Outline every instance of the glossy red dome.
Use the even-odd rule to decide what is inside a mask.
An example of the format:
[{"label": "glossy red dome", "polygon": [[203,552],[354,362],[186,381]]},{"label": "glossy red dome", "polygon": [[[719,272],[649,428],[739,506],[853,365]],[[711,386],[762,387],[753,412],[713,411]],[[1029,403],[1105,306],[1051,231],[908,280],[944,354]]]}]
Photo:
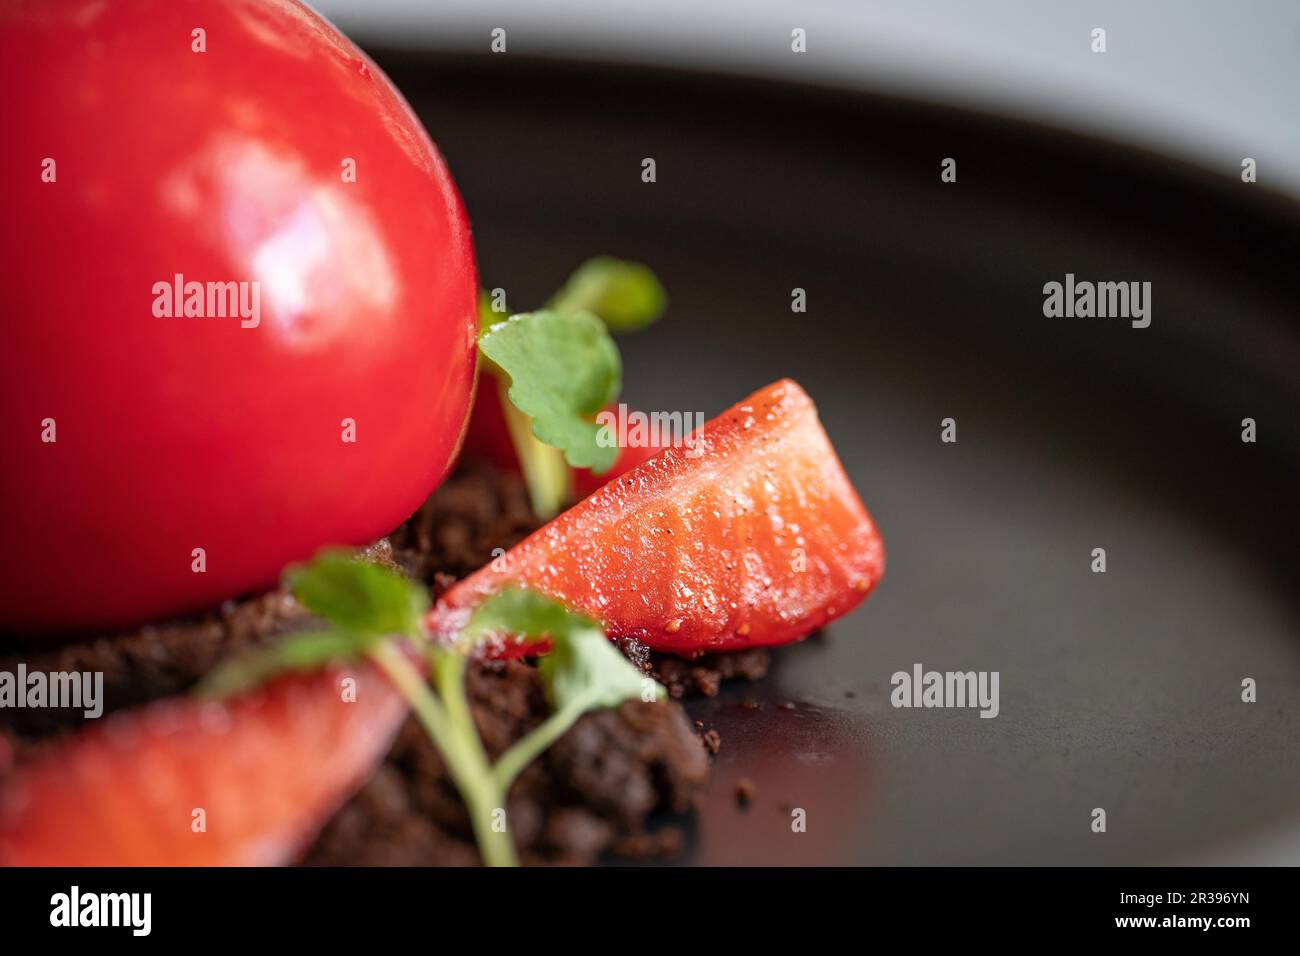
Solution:
[{"label": "glossy red dome", "polygon": [[475,269],[466,214],[443,160],[393,85],[358,49],[314,12],[286,0],[44,2],[0,7],[0,57],[7,144],[1,159],[6,283],[0,351],[4,467],[0,471],[0,628],[56,629],[129,623],[211,604],[274,583],[284,565],[329,544],[363,543],[391,530],[415,509],[447,472],[463,433],[475,373]]}]

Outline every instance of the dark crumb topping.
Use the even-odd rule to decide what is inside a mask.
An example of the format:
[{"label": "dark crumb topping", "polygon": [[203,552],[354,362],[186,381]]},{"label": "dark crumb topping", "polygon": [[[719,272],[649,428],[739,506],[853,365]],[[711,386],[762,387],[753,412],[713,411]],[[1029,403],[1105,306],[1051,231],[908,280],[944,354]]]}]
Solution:
[{"label": "dark crumb topping", "polygon": [[[642,858],[671,856],[680,851],[684,836],[677,826],[648,827],[647,820],[688,811],[708,779],[708,755],[678,704],[663,706],[631,701],[616,710],[589,714],[521,775],[512,790],[507,818],[524,863],[587,864],[608,853]],[[0,638],[0,670],[14,670],[21,660],[29,670],[103,672],[105,713],[183,693],[224,659],[302,628],[312,620],[286,592],[278,591],[225,604],[207,613],[119,633],[89,637],[53,650],[19,650],[21,642]],[[388,756],[358,793],[334,816],[304,857],[307,864],[458,864],[478,862],[465,811],[435,748],[413,719],[401,732]],[[471,461],[462,465],[406,523],[367,552],[375,560],[399,567],[438,593],[491,560],[495,549],[508,549],[537,527],[520,477]],[[495,756],[549,713],[535,670],[525,663],[486,664],[469,672],[468,687],[475,719],[488,751]],[[683,660],[654,654],[638,642],[622,642],[623,653],[666,686],[675,700],[691,694],[714,695],[724,678],[760,678],[767,672],[768,654],[762,649]],[[11,755],[32,742],[80,726],[80,713],[45,709],[0,710],[0,775]],[[714,753],[719,741],[704,739]]]},{"label": "dark crumb topping", "polygon": [[[506,817],[522,863],[588,864],[605,854],[658,855],[681,846],[681,828],[670,824],[652,832],[646,827],[649,816],[689,812],[708,777],[708,758],[679,707],[629,701],[616,710],[590,713],[523,772],[511,791]],[[310,865],[459,865],[479,862],[468,818],[438,752],[414,719],[407,723],[383,765],[325,828],[303,861]],[[486,666],[470,674],[467,682],[473,714],[491,758],[545,718],[548,709],[535,668],[515,662]]]}]

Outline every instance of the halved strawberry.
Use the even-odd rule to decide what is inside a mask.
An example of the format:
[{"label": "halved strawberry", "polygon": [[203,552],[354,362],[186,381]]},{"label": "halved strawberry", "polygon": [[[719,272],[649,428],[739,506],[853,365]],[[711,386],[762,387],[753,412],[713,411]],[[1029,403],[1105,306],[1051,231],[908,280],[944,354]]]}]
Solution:
[{"label": "halved strawberry", "polygon": [[451,588],[431,613],[430,624],[435,633],[455,633],[484,596],[510,584],[530,587],[601,620],[612,637],[639,639],[655,649],[686,655],[795,641],[856,606],[882,577],[884,544],[843,470],[806,393],[794,381],[782,380],[760,391],[704,426],[701,454],[684,447],[671,447],[578,503],[486,567]]},{"label": "halved strawberry", "polygon": [[[406,712],[406,702],[384,676],[366,665],[346,671],[333,669],[309,675],[286,677],[249,694],[216,704],[187,699],[164,701],[134,712],[123,712],[44,748],[30,762],[19,762],[0,790],[0,864],[17,865],[135,866],[146,865],[271,865],[287,862],[384,755]],[[355,700],[345,700],[343,677],[355,678]]]},{"label": "halved strawberry", "polygon": [[667,444],[651,444],[649,445],[630,445],[622,447],[615,462],[608,471],[598,474],[589,469],[574,469],[574,488],[577,499],[585,498],[600,488],[660,454]]}]

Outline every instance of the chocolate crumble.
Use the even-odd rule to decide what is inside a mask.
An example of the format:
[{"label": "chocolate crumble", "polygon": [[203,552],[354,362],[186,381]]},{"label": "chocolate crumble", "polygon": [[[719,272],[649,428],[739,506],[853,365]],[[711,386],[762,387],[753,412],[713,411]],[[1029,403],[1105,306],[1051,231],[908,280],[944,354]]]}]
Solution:
[{"label": "chocolate crumble", "polygon": [[[520,775],[512,789],[506,815],[523,863],[587,864],[609,854],[642,858],[669,858],[682,850],[685,835],[670,817],[689,812],[708,779],[709,755],[721,744],[715,730],[696,735],[679,704],[627,702],[617,709],[589,714]],[[283,590],[222,604],[209,612],[119,633],[86,636],[58,649],[29,648],[16,636],[0,637],[0,669],[14,669],[21,660],[29,670],[103,672],[105,714],[183,693],[224,660],[310,626],[314,619]],[[472,865],[479,860],[466,812],[439,754],[415,720],[410,719],[375,773],[326,825],[301,860],[308,865]],[[405,524],[365,551],[368,558],[402,570],[439,593],[538,527],[520,477],[483,464],[465,461]],[[471,667],[466,680],[473,714],[489,754],[495,757],[550,713],[536,671],[528,663],[508,662]],[[692,662],[655,654],[636,641],[619,645],[634,664],[666,685],[674,701],[693,694],[714,695],[725,678],[762,678],[769,666],[766,650],[704,656]],[[0,774],[34,742],[81,726],[80,713],[48,709],[0,710]]]}]

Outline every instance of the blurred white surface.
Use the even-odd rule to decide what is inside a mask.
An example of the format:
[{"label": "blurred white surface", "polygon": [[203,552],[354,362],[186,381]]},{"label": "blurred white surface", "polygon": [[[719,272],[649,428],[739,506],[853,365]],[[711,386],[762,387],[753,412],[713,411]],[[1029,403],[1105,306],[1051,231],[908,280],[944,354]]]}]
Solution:
[{"label": "blurred white surface", "polygon": [[[579,0],[310,0],[314,6],[360,43],[438,51],[487,51],[493,27],[506,29],[509,53],[705,68],[722,72],[808,79],[833,85],[911,95],[1018,116],[1145,145],[1190,160],[1239,182],[1242,157],[1255,158],[1260,182],[1300,198],[1300,3],[1295,0],[934,0],[676,0],[583,2]],[[1091,32],[1098,27],[1106,29],[1107,53],[1091,52]],[[791,29],[807,31],[807,53],[791,52]]]}]

